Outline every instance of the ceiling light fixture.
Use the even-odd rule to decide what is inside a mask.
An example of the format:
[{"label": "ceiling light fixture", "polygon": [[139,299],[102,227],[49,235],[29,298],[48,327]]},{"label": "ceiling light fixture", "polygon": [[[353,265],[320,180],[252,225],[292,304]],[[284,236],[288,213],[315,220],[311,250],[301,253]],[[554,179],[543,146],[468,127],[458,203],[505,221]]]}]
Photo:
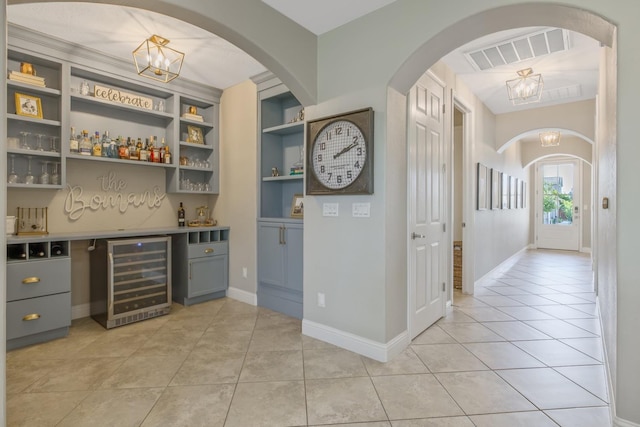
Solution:
[{"label": "ceiling light fixture", "polygon": [[506,81],[509,99],[512,101],[513,105],[521,105],[540,101],[543,87],[543,82],[541,74],[533,74],[532,68],[527,68],[516,72],[520,77],[515,79]]},{"label": "ceiling light fixture", "polygon": [[138,75],[166,83],[178,77],[180,73],[184,57],[184,53],[168,47],[170,40],[157,35],[154,35],[143,41],[138,48],[133,51],[133,55]]},{"label": "ceiling light fixture", "polygon": [[547,131],[539,134],[540,140],[542,147],[547,147],[558,146],[560,142],[560,131]]}]

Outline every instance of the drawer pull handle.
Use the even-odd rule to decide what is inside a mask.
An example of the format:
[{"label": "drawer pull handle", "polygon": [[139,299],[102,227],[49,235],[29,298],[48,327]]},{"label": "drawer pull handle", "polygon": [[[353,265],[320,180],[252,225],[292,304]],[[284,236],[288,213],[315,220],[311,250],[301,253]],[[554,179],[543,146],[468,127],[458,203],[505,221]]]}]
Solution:
[{"label": "drawer pull handle", "polygon": [[35,313],[27,315],[22,318],[23,321],[30,321],[39,319],[41,317],[40,314]]},{"label": "drawer pull handle", "polygon": [[208,248],[203,251],[207,254],[214,253],[214,249],[212,248]]},{"label": "drawer pull handle", "polygon": [[33,276],[35,277],[31,277],[25,278],[22,280],[22,284],[32,284],[39,283],[41,278]]}]

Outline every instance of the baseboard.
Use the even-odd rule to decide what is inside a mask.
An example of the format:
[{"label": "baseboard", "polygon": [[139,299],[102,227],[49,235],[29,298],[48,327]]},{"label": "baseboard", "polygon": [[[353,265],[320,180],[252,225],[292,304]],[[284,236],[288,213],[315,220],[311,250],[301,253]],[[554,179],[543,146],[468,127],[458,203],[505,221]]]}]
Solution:
[{"label": "baseboard", "polygon": [[535,249],[532,244],[528,244],[520,250],[512,255],[508,258],[503,261],[491,270],[475,281],[474,284],[477,284],[503,270],[507,270],[517,262],[519,258],[523,256],[526,251],[531,249]]},{"label": "baseboard", "polygon": [[613,417],[613,427],[640,427],[640,424],[638,424],[621,419],[617,417]]},{"label": "baseboard", "polygon": [[591,253],[592,251],[593,250],[589,247],[584,247],[580,249],[580,252],[583,253]]},{"label": "baseboard", "polygon": [[381,343],[324,325],[313,322],[306,319],[302,321],[302,333],[306,335],[351,351],[381,362],[386,362],[402,352],[410,343],[408,332],[404,331],[386,344]]},{"label": "baseboard", "polygon": [[226,296],[233,299],[255,306],[257,306],[257,294],[253,293],[237,288],[233,287],[229,287],[226,292]]},{"label": "baseboard", "polygon": [[73,306],[72,305],[71,314],[71,318],[72,320],[77,319],[88,317],[90,316],[90,305],[91,304],[87,303],[85,304],[81,304]]}]

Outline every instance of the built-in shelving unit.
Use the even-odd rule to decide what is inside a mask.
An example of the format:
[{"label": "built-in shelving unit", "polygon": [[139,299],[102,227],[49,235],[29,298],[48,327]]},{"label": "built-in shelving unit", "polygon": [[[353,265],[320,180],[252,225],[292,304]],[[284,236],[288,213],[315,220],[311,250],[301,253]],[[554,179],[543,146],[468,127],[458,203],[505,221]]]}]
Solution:
[{"label": "built-in shelving unit", "polygon": [[303,284],[303,219],[291,217],[291,205],[295,194],[303,194],[304,174],[290,174],[293,168],[303,165],[304,133],[304,123],[301,112],[302,106],[289,90],[275,78],[258,81],[258,183],[259,195],[258,218],[258,305],[266,307],[298,318],[302,318]]},{"label": "built-in shelving unit", "polygon": [[[22,188],[59,189],[66,187],[67,159],[96,162],[110,162],[135,166],[161,167],[165,169],[167,192],[194,194],[217,194],[219,190],[219,146],[218,133],[219,96],[208,100],[174,91],[169,87],[140,81],[69,62],[65,59],[55,60],[49,55],[39,55],[10,45],[8,56],[9,71],[19,71],[21,63],[31,63],[39,75],[45,79],[46,87],[6,79],[8,101],[7,127],[8,145],[8,187]],[[72,126],[77,136],[85,129],[91,136],[97,131],[101,135],[108,130],[110,137],[152,139],[159,145],[164,140],[171,155],[171,161],[166,164],[100,156],[84,156],[69,150]],[[42,117],[20,115],[16,110],[14,100],[16,93],[37,98],[41,104]],[[145,106],[133,105],[96,96],[95,86],[150,102]],[[198,128],[202,135],[202,143],[194,142],[189,137],[188,130]],[[194,107],[199,117],[184,117]]]}]

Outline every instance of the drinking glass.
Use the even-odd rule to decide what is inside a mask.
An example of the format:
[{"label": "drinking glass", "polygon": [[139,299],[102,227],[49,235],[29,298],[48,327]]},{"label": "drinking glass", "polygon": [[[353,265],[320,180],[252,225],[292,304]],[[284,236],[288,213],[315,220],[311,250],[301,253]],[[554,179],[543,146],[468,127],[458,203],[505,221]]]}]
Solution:
[{"label": "drinking glass", "polygon": [[28,141],[28,138],[31,133],[30,132],[22,131],[18,133],[20,133],[21,139],[20,148],[26,150],[30,150],[31,148]]},{"label": "drinking glass", "polygon": [[55,162],[53,164],[53,171],[51,175],[51,184],[55,185],[59,185],[60,183],[60,176],[58,172],[58,169],[59,163]]},{"label": "drinking glass", "polygon": [[36,150],[39,151],[44,151],[44,149],[42,145],[42,139],[48,135],[42,134],[36,134],[37,142]]},{"label": "drinking glass", "polygon": [[8,184],[14,184],[19,182],[19,177],[15,171],[14,160],[15,162],[15,156],[14,154],[10,154],[10,165],[11,169],[7,179]]},{"label": "drinking glass", "polygon": [[43,162],[42,163],[42,172],[40,176],[40,183],[44,185],[49,185],[50,183],[50,176],[48,170],[48,168],[49,162],[45,161]]},{"label": "drinking glass", "polygon": [[55,136],[51,136],[50,139],[50,147],[49,151],[54,152],[58,152],[57,146],[57,142],[59,139],[59,137]]},{"label": "drinking glass", "polygon": [[25,184],[34,184],[35,182],[35,177],[32,172],[32,166],[31,161],[32,163],[32,158],[31,156],[27,156],[28,162],[28,167],[27,174],[25,177]]}]

